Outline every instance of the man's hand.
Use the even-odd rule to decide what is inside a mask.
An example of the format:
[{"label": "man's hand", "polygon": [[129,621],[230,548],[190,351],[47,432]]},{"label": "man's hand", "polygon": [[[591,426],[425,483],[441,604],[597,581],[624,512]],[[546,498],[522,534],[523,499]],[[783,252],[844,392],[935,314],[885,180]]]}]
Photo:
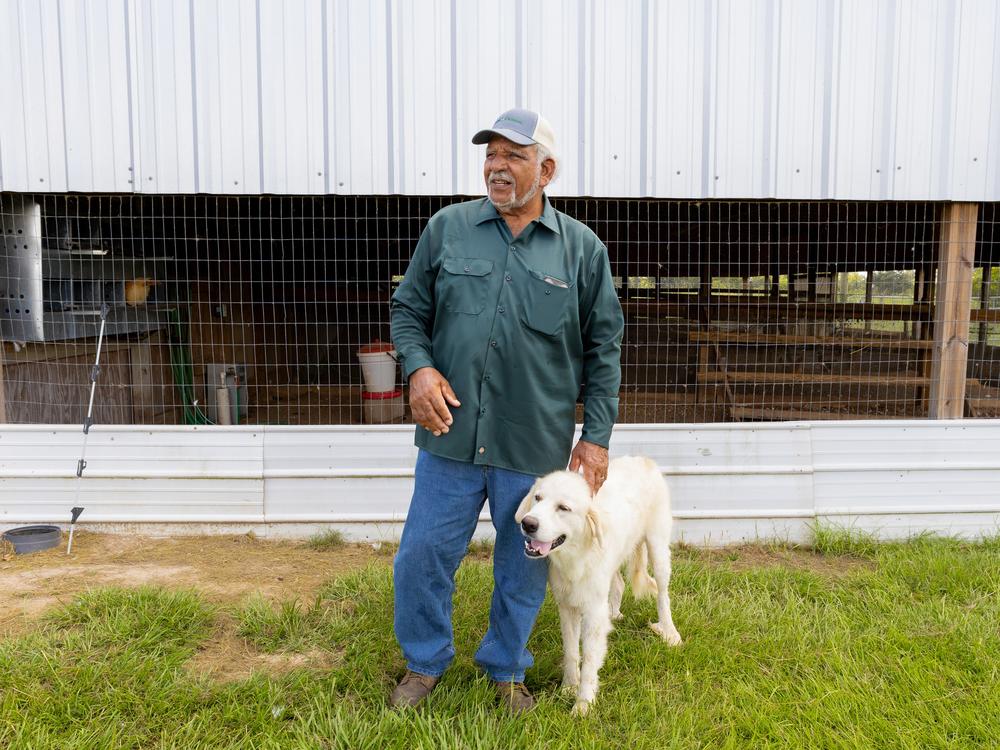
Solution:
[{"label": "man's hand", "polygon": [[592,493],[596,494],[603,484],[607,476],[609,458],[607,449],[592,443],[580,440],[573,449],[570,460],[569,470],[575,472],[582,468],[584,477],[591,489]]},{"label": "man's hand", "polygon": [[413,418],[416,423],[430,431],[435,437],[448,432],[453,419],[447,405],[457,407],[461,405],[448,382],[440,372],[432,367],[423,367],[414,371],[409,377],[409,399]]}]

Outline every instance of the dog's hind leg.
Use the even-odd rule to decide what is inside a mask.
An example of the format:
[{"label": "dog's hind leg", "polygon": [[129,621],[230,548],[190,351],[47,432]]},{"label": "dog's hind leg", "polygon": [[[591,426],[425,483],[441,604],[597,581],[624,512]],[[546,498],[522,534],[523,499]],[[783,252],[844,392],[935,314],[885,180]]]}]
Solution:
[{"label": "dog's hind leg", "polygon": [[681,637],[672,620],[669,592],[669,585],[671,573],[671,555],[669,544],[665,541],[661,542],[647,538],[647,545],[653,568],[657,586],[657,599],[658,621],[648,626],[670,645],[680,645]]},{"label": "dog's hind leg", "polygon": [[579,689],[573,711],[574,715],[582,715],[586,713],[596,697],[598,686],[598,675],[606,656],[608,635],[613,627],[603,602],[588,607],[583,611],[582,630],[582,663]]},{"label": "dog's hind leg", "polygon": [[612,579],[609,600],[610,620],[619,620],[622,616],[620,607],[625,587],[625,580],[619,570]]},{"label": "dog's hind leg", "polygon": [[560,624],[563,644],[563,674],[562,689],[575,692],[580,684],[580,648],[581,626],[581,613],[577,608],[560,604],[559,609]]},{"label": "dog's hind leg", "polygon": [[647,543],[641,542],[633,553],[629,561],[630,577],[633,595],[637,600],[647,596],[654,596],[657,592],[657,582],[649,575],[648,570]]}]

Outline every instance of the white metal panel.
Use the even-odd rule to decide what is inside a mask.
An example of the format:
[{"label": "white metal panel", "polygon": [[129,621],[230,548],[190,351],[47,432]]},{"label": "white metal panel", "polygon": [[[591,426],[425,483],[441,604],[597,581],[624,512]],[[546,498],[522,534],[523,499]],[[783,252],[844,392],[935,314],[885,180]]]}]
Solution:
[{"label": "white metal panel", "polygon": [[192,21],[189,4],[176,2],[165,3],[154,0],[136,0],[128,6],[134,11],[130,32],[132,60],[126,62],[132,66],[133,134],[135,161],[135,189],[140,192],[153,193],[201,192],[200,166],[195,159],[196,137],[193,88],[194,62],[192,55]]},{"label": "white metal panel", "polygon": [[193,3],[193,58],[195,89],[195,125],[199,189],[211,193],[239,193],[254,194],[263,192],[261,136],[258,115],[261,105],[257,83],[258,58],[256,3],[252,0],[217,0]]},{"label": "white metal panel", "polygon": [[834,24],[833,6],[820,0],[804,0],[784,5],[777,19],[766,22],[765,31],[773,28],[776,39],[761,52],[767,56],[769,46],[774,52],[770,60],[765,59],[764,86],[774,86],[775,97],[771,107],[764,110],[762,155],[759,160],[762,170],[760,192],[782,195],[807,195],[821,198],[828,196],[830,119],[833,91],[830,82],[834,41],[837,31]]},{"label": "white metal panel", "polygon": [[894,163],[888,165],[894,179],[906,184],[912,197],[931,197],[934,193],[934,187],[946,179],[951,166],[950,159],[941,157],[946,153],[954,127],[955,106],[952,98],[956,73],[953,66],[957,27],[957,4],[936,2],[932,0],[918,0],[898,5],[898,73],[897,112],[894,134],[896,146]]},{"label": "white metal panel", "polygon": [[326,185],[326,138],[325,125],[326,103],[324,52],[326,37],[320,0],[262,0],[259,4],[261,135],[263,151],[263,189],[269,193],[323,193]]},{"label": "white metal panel", "polygon": [[[394,65],[392,88],[394,118],[390,125],[394,130],[394,180],[393,193],[416,194],[437,194],[453,192],[451,167],[458,144],[452,133],[452,92],[454,85],[451,56],[451,12],[448,0],[427,0],[417,3],[402,1],[391,3],[391,37]],[[472,149],[466,137],[462,142],[462,148]]]},{"label": "white metal panel", "polygon": [[55,0],[17,0],[3,4],[0,43],[5,49],[2,60],[6,63],[0,73],[6,80],[4,86],[10,96],[4,98],[3,130],[0,134],[0,152],[4,156],[0,173],[3,177],[5,189],[48,191],[63,191],[68,189],[61,55],[59,5]]},{"label": "white metal panel", "polygon": [[337,0],[328,6],[327,17],[329,46],[327,52],[328,73],[325,88],[328,92],[327,134],[329,155],[327,193],[387,194],[391,192],[390,102],[386,2],[359,3],[354,0]]},{"label": "white metal panel", "polygon": [[[719,544],[770,539],[805,541],[816,520],[894,537],[931,529],[970,536],[994,535],[1000,524],[1000,461],[994,448],[1000,441],[1000,419],[950,422],[935,421],[713,425],[621,425],[614,431],[611,455],[644,454],[658,462],[674,492],[675,537],[694,543]],[[114,525],[136,521],[158,528],[231,531],[236,524],[282,536],[314,532],[317,524],[337,524],[351,535],[387,538],[397,535],[409,501],[415,455],[411,427],[236,427],[94,428],[88,453],[88,467],[78,489],[89,521]],[[24,425],[0,429],[0,528],[20,523],[64,521],[78,491],[73,474],[81,438],[78,428]]]},{"label": "white metal panel", "polygon": [[[255,523],[263,519],[263,479],[229,479],[225,481],[184,477],[165,478],[91,478],[77,486],[74,479],[52,478],[41,484],[40,479],[0,478],[0,497],[9,498],[0,508],[0,524],[26,523],[30,519],[44,518],[56,523],[69,520],[71,508],[78,505],[86,509],[85,522],[146,523],[181,520],[187,523]],[[44,493],[39,493],[40,486],[44,486]]]},{"label": "white metal panel", "polygon": [[894,98],[893,76],[895,57],[894,1],[873,3],[868,0],[844,0],[841,9],[836,57],[837,73],[834,94],[836,105],[831,126],[832,197],[840,199],[890,197],[885,176],[886,160],[892,152],[886,137],[891,130],[891,111]]},{"label": "white metal panel", "polygon": [[585,195],[635,196],[639,194],[639,166],[645,156],[642,150],[642,129],[638,114],[642,108],[645,94],[640,85],[648,63],[641,56],[643,48],[642,6],[639,2],[619,3],[595,3],[591,2],[586,33],[587,55],[592,65],[584,140],[589,147],[585,152]]},{"label": "white metal panel", "polygon": [[650,115],[646,128],[646,138],[649,150],[648,171],[645,185],[640,186],[640,194],[677,196],[702,194],[703,161],[708,153],[706,125],[710,114],[709,101],[705,94],[712,65],[710,51],[712,4],[696,0],[670,0],[650,5],[650,16],[648,110]]},{"label": "white metal panel", "polygon": [[[94,426],[88,438],[85,477],[133,478],[154,476],[212,478],[262,478],[263,433],[253,428],[227,432],[225,439],[211,429],[192,427],[169,427],[159,428]],[[0,477],[73,477],[83,446],[83,435],[80,428],[54,427],[13,432],[0,431]]]},{"label": "white metal panel", "polygon": [[990,146],[990,136],[996,137],[998,127],[989,120],[1000,116],[1000,101],[992,96],[994,79],[1000,72],[994,65],[997,50],[1000,9],[995,2],[988,0],[965,0],[959,6],[957,47],[960,51],[954,62],[957,74],[951,98],[955,117],[950,154],[953,166],[948,192],[958,200],[979,200],[978,196],[989,193],[986,155]]},{"label": "white metal panel", "polygon": [[66,128],[66,151],[67,183],[75,190],[88,191],[111,190],[125,192],[132,190],[132,161],[130,137],[128,69],[120,63],[127,58],[126,16],[122,5],[64,2],[60,6],[60,25],[79,32],[60,35]]},{"label": "white metal panel", "polygon": [[540,109],[556,127],[564,173],[550,192],[563,195],[886,200],[917,199],[1000,200],[1000,44],[1000,9],[993,0],[630,0],[555,0],[494,3],[477,0],[376,0],[200,0],[186,3],[151,0],[12,0],[0,7],[0,97],[14,104],[0,120],[0,188],[8,190],[364,194],[482,194],[481,151],[468,142],[470,135],[511,105]]},{"label": "white metal panel", "polygon": [[773,46],[774,23],[771,18],[769,2],[747,3],[736,0],[719,0],[717,7],[718,15],[714,21],[713,48],[715,67],[712,79],[711,110],[707,134],[713,152],[702,176],[702,194],[714,197],[749,197],[773,193],[767,174],[769,145],[772,134],[769,128],[775,92],[769,62]]}]

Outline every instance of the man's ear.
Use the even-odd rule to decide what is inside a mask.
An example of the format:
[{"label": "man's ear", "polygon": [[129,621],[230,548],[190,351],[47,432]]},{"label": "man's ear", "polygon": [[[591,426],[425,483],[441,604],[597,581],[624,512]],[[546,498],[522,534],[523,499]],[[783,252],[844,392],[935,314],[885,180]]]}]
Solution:
[{"label": "man's ear", "polygon": [[528,493],[520,503],[515,513],[514,519],[516,523],[520,524],[523,519],[528,513],[532,506],[535,493],[534,490],[534,485]]},{"label": "man's ear", "polygon": [[601,521],[597,511],[594,507],[590,507],[587,512],[586,519],[593,538],[599,547],[603,547],[603,539]]}]

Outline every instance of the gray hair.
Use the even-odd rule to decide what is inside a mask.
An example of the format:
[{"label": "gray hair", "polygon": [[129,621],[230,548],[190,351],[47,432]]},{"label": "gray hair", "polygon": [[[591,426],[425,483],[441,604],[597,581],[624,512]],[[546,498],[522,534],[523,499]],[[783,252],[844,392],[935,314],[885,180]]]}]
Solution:
[{"label": "gray hair", "polygon": [[552,159],[555,165],[550,182],[554,181],[559,174],[561,165],[558,157],[547,148],[541,144],[536,144],[536,149],[537,161],[540,166],[546,159]]}]

